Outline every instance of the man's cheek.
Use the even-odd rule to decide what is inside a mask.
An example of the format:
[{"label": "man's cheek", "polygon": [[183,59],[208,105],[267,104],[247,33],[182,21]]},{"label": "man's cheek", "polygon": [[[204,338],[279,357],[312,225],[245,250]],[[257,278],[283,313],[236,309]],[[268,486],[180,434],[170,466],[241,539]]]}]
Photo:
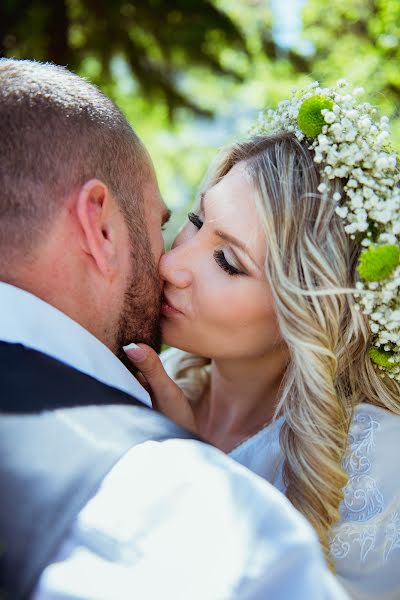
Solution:
[{"label": "man's cheek", "polygon": [[164,240],[159,225],[151,229],[151,233],[150,244],[154,259],[157,265],[164,250]]},{"label": "man's cheek", "polygon": [[155,256],[157,265],[162,255],[165,251],[165,248],[164,239],[162,235],[163,234],[160,234]]}]

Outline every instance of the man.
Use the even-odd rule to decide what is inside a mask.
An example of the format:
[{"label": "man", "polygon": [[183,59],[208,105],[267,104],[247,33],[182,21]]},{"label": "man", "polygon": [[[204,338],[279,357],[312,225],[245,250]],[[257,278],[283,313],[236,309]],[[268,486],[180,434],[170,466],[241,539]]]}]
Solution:
[{"label": "man", "polygon": [[147,393],[117,358],[123,355],[122,347],[133,340],[159,348],[159,315],[161,286],[156,267],[163,250],[161,226],[168,217],[147,152],[114,104],[91,85],[59,66],[4,59],[0,60],[0,367],[1,371],[0,466],[1,507],[0,522],[0,573],[3,596],[12,600],[73,598],[118,600],[123,598],[191,600],[238,599],[340,599],[346,597],[325,567],[315,535],[305,521],[278,492],[216,450],[189,435],[150,408]]}]

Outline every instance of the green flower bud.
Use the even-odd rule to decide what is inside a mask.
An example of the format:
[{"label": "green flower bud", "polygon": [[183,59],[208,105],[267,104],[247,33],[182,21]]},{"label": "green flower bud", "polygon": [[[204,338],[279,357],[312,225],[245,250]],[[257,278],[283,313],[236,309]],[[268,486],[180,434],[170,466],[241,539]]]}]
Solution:
[{"label": "green flower bud", "polygon": [[369,356],[374,363],[389,370],[399,366],[399,363],[390,362],[389,360],[392,356],[391,352],[380,349],[376,347],[370,347],[368,352]]},{"label": "green flower bud", "polygon": [[380,246],[370,246],[361,254],[357,270],[361,278],[369,282],[381,281],[387,279],[400,263],[400,248],[392,243]]},{"label": "green flower bud", "polygon": [[301,105],[298,114],[297,123],[301,131],[309,138],[317,137],[322,131],[323,127],[326,123],[324,117],[320,112],[324,109],[332,110],[333,106],[333,101],[325,96],[317,95],[305,100]]}]

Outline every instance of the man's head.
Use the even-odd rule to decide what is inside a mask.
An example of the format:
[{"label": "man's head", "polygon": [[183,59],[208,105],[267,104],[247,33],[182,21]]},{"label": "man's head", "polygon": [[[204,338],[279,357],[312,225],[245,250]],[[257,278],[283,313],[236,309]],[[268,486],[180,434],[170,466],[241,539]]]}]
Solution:
[{"label": "man's head", "polygon": [[151,161],[143,145],[116,106],[95,87],[62,67],[34,62],[0,58],[0,279],[28,290],[52,304],[79,322],[116,352],[129,341],[142,341],[157,347],[159,343],[158,324],[161,289],[157,266],[163,247],[160,225],[168,214],[160,197]]}]

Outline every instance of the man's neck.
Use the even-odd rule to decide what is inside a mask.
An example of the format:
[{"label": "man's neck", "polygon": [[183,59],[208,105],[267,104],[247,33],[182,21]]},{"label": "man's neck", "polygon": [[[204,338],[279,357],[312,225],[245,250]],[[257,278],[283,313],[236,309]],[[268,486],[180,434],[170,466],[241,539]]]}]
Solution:
[{"label": "man's neck", "polygon": [[110,349],[114,353],[118,352],[113,337],[116,330],[102,325],[101,316],[96,308],[96,302],[83,288],[68,282],[67,278],[59,278],[53,274],[32,265],[30,270],[25,269],[21,271],[16,270],[14,274],[2,278],[3,281],[29,293],[57,309],[80,325]]}]

